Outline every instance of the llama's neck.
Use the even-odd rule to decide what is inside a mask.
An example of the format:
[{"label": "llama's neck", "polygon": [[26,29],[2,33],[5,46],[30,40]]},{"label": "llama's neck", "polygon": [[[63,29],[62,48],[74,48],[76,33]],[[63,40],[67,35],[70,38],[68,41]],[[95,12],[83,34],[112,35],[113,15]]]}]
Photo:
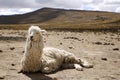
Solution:
[{"label": "llama's neck", "polygon": [[27,57],[31,57],[36,58],[38,59],[38,56],[40,60],[41,57],[43,52],[44,45],[43,40],[37,41],[29,41],[31,40],[27,41],[26,46],[27,44],[26,48],[25,53],[27,56]]},{"label": "llama's neck", "polygon": [[25,56],[24,60],[24,64],[23,69],[29,72],[30,71],[34,71],[32,72],[40,70],[41,66],[40,63],[41,65],[41,59],[43,51],[44,45],[42,41],[33,42],[35,41],[30,42],[30,40],[26,42],[25,52],[24,56]]}]

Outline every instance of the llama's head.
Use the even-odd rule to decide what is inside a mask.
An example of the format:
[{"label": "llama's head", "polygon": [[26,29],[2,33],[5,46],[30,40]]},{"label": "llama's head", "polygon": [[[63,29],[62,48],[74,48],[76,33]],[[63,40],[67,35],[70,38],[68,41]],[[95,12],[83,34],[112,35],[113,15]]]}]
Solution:
[{"label": "llama's head", "polygon": [[41,29],[37,26],[31,26],[28,31],[28,36],[31,41],[38,41],[42,40],[42,33],[46,31]]}]

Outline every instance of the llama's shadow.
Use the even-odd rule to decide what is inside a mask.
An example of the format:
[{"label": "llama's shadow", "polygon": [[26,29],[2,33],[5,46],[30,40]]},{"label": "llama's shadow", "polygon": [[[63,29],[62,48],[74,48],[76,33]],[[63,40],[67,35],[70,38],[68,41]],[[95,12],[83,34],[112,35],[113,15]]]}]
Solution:
[{"label": "llama's shadow", "polygon": [[[57,80],[57,78],[53,78],[46,75],[53,74],[57,73],[56,72],[65,70],[66,69],[74,69],[74,65],[72,64],[64,64],[64,66],[60,66],[62,67],[57,71],[51,73],[45,74],[41,73],[40,71],[33,73],[22,73],[31,79],[32,80]],[[69,66],[68,67],[68,65],[69,65]],[[20,71],[20,73],[21,73],[21,72]]]},{"label": "llama's shadow", "polygon": [[30,78],[32,79],[30,80],[54,80],[54,79],[44,74],[40,73],[23,73]]}]

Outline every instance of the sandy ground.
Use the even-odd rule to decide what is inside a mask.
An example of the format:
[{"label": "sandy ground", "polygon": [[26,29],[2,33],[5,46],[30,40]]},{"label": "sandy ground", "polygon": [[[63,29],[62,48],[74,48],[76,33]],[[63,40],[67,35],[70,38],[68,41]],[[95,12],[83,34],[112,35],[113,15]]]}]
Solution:
[{"label": "sandy ground", "polygon": [[120,32],[115,33],[111,32],[79,32],[59,31],[49,31],[45,34],[44,35],[44,40],[45,46],[50,46],[66,50],[75,54],[77,57],[84,58],[90,62],[94,64],[94,68],[86,69],[85,70],[85,67],[83,71],[77,71],[74,69],[69,69],[61,70],[55,73],[51,74],[34,73],[28,74],[18,73],[18,72],[20,69],[20,61],[22,57],[24,49],[25,41],[27,35],[27,31],[0,30],[0,80],[120,80]]}]

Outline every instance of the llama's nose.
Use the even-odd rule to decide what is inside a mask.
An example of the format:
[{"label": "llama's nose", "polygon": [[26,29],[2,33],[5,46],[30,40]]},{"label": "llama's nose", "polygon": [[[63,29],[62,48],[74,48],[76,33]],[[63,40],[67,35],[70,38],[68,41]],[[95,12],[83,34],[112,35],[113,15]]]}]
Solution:
[{"label": "llama's nose", "polygon": [[30,36],[30,39],[33,40],[33,36]]}]

